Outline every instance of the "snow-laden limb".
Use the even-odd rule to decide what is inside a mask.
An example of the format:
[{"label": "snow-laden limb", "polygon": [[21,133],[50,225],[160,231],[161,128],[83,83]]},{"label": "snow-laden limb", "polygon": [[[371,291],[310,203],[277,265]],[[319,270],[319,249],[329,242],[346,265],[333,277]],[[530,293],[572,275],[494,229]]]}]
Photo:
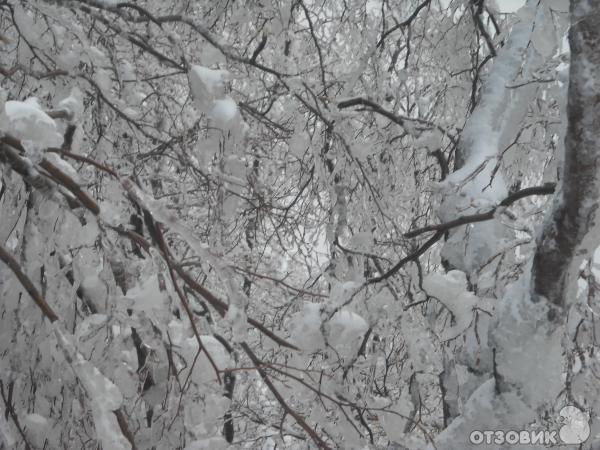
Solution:
[{"label": "snow-laden limb", "polygon": [[[514,25],[506,44],[500,51],[486,80],[482,89],[481,98],[461,134],[461,144],[463,163],[460,169],[449,175],[445,183],[449,186],[455,184],[461,185],[461,192],[475,199],[483,198],[489,200],[499,201],[506,196],[506,188],[502,177],[498,173],[491,181],[494,164],[490,160],[498,155],[501,139],[507,123],[513,113],[513,92],[506,87],[517,78],[522,65],[524,53],[530,38],[532,27],[531,22],[522,21]],[[491,187],[483,189],[491,182]]]},{"label": "snow-laden limb", "polygon": [[236,322],[231,325],[238,329],[245,327],[246,320],[245,309],[247,305],[248,298],[234,282],[233,269],[226,264],[221,258],[215,256],[210,252],[207,244],[196,237],[191,229],[184,224],[173,214],[168,211],[161,202],[156,200],[136,186],[128,180],[124,180],[122,184],[125,190],[135,199],[138,204],[151,213],[154,219],[166,225],[172,230],[178,233],[182,238],[198,256],[215,270],[228,294],[229,303],[229,307],[235,306],[239,314],[236,315]]},{"label": "snow-laden limb", "polygon": [[91,402],[92,412],[97,436],[103,448],[118,450],[131,450],[132,446],[122,433],[115,413],[121,406],[123,398],[119,388],[107,378],[92,364],[83,357],[77,350],[70,335],[62,329],[59,323],[55,322],[53,331],[66,359],[84,388]]},{"label": "snow-laden limb", "polygon": [[[596,51],[600,43],[600,1],[588,2],[572,5],[570,34],[571,62],[567,115],[568,125],[565,148],[562,189],[557,196],[553,211],[544,228],[532,266],[526,268],[520,279],[506,290],[494,319],[490,334],[490,347],[494,349],[494,369],[491,377],[472,394],[461,414],[437,439],[446,448],[464,448],[464,442],[473,430],[534,430],[531,425],[534,421],[544,429],[557,429],[558,413],[542,415],[542,411],[556,411],[563,392],[567,390],[567,400],[572,402],[570,382],[564,379],[565,369],[564,347],[568,331],[565,310],[558,307],[567,305],[569,296],[576,297],[576,283],[580,260],[600,243],[596,222],[597,209],[600,198],[600,178],[597,171],[598,151],[597,124],[600,112],[597,100],[600,93],[599,77],[600,57]],[[485,448],[503,448],[500,442]]]},{"label": "snow-laden limb", "polygon": [[[77,378],[81,383],[91,401],[92,413],[98,439],[102,442],[103,447],[118,450],[127,450],[132,448],[131,442],[123,435],[116,415],[123,401],[122,395],[118,388],[92,364],[84,358],[73,343],[73,337],[64,330],[59,318],[46,302],[31,280],[23,271],[15,259],[0,245],[0,258],[13,272],[31,296],[46,318],[51,322],[58,345],[62,350],[66,360],[72,368]],[[39,417],[33,417],[40,423]]]},{"label": "snow-laden limb", "polygon": [[[429,186],[452,167],[460,127],[470,104],[464,94],[488,79],[489,68],[501,61],[513,14],[498,14],[492,2],[393,1],[388,6],[353,8],[352,15],[339,2],[304,2],[305,14],[295,14],[288,2],[230,2],[224,11],[206,0],[183,12],[167,10],[163,1],[119,3],[88,0],[78,2],[28,2],[0,24],[0,41],[10,38],[0,72],[8,101],[38,96],[61,133],[73,129],[78,133],[68,151],[50,149],[61,157],[44,159],[102,204],[98,221],[81,211],[70,195],[56,207],[16,176],[38,167],[19,150],[0,173],[0,238],[64,319],[78,351],[119,388],[124,403],[116,412],[121,433],[134,445],[122,423],[126,411],[138,448],[422,448],[448,421],[440,422],[448,404],[459,415],[473,391],[473,399],[487,399],[481,384],[494,377],[494,360],[508,383],[500,398],[511,396],[510,383],[521,385],[523,374],[511,369],[512,360],[547,368],[546,361],[527,360],[524,351],[540,348],[542,337],[493,356],[487,335],[496,298],[523,267],[511,259],[515,236],[504,239],[499,218],[521,211],[503,211],[491,195],[500,182],[470,196],[472,187],[485,180],[486,164],[460,187],[466,177],[455,181],[459,196],[447,203],[449,220],[486,217],[495,224],[473,231],[461,271],[439,276],[438,246],[447,228],[421,231],[435,236],[415,245],[401,237],[402,230],[433,219]],[[13,398],[20,423],[49,424],[46,446],[81,448],[99,444],[93,421],[103,422],[106,408],[92,407],[16,280],[0,277],[0,354],[9,354],[11,370],[24,374]],[[522,73],[505,87],[506,99],[514,116],[500,125],[491,148],[514,147],[502,157],[505,180],[521,177],[528,186],[543,177],[552,181],[553,169],[543,170],[560,133],[555,130],[560,85],[548,82],[556,59],[546,37],[557,30],[551,21],[523,54]],[[85,109],[74,128],[68,113],[82,105],[60,101],[76,86],[85,91]],[[304,352],[279,338],[282,349],[262,338],[303,325],[293,337]],[[123,195],[120,179],[128,178],[149,194],[138,201]],[[338,114],[335,94],[355,100],[356,111]],[[526,207],[519,223],[529,235],[539,216]],[[531,50],[550,63],[534,74],[527,70]],[[572,383],[581,398],[597,391],[582,382]],[[470,408],[453,430],[487,410]],[[196,61],[210,69],[199,69],[195,87],[187,76]],[[242,113],[251,131],[235,140]],[[403,25],[386,25],[391,14],[411,18]],[[593,358],[572,354],[584,373]],[[539,0],[546,10],[565,0]],[[70,384],[51,374],[67,369]],[[446,447],[463,448],[468,434]],[[489,153],[488,165],[498,167],[497,154]],[[500,51],[500,60],[476,58]],[[40,167],[36,179],[48,180],[48,172]],[[77,174],[61,158],[73,159]],[[473,23],[472,7],[484,24]],[[21,439],[9,421],[15,444]],[[221,365],[220,355],[236,360]],[[532,247],[518,247],[525,258]],[[499,34],[483,42],[482,33]],[[201,333],[189,334],[195,322]]]},{"label": "snow-laden limb", "polygon": [[36,149],[42,149],[48,147],[58,147],[62,144],[63,140],[62,136],[57,131],[57,126],[55,121],[42,109],[37,98],[31,97],[24,101],[7,101],[4,108],[8,121],[8,132],[12,134],[16,137],[34,145]]},{"label": "snow-laden limb", "polygon": [[[449,192],[444,197],[437,215],[442,222],[450,222],[462,216],[476,214],[494,207],[507,197],[507,188],[502,172],[496,169],[496,163],[507,140],[515,138],[515,117],[522,117],[527,109],[530,91],[518,97],[514,91],[508,88],[521,73],[525,56],[533,52],[527,49],[535,22],[540,15],[537,1],[529,0],[520,13],[520,20],[513,27],[505,45],[500,49],[484,82],[479,102],[469,118],[461,136],[456,162],[457,170],[448,176],[442,184]],[[441,254],[449,268],[463,271],[471,285],[479,287],[478,295],[488,295],[497,290],[493,284],[486,290],[479,282],[480,272],[513,238],[513,232],[496,220],[458,227],[450,232]],[[477,343],[455,343],[458,347],[445,360],[442,383],[451,382],[452,386],[441,386],[447,396],[443,402],[449,411],[444,420],[451,421],[458,411],[451,407],[467,400],[488,377],[493,365],[492,349],[477,337]],[[437,289],[439,295],[447,300],[446,304],[459,320],[453,327],[455,331],[470,326],[465,321],[469,316],[464,308],[472,309],[476,306],[483,306],[477,297],[467,297],[464,301],[454,305],[443,290]],[[479,315],[477,326],[484,330],[493,328],[493,322],[488,314]],[[454,380],[456,371],[466,372],[462,380]]]},{"label": "snow-laden limb", "polygon": [[[448,176],[442,184],[444,188],[449,188],[451,193],[445,196],[437,214],[443,223],[462,215],[478,212],[478,208],[497,204],[507,196],[507,187],[501,172],[495,170],[496,161],[501,152],[506,133],[514,133],[510,118],[516,115],[522,115],[523,101],[519,101],[512,90],[507,88],[518,76],[522,67],[523,59],[533,28],[531,21],[523,19],[513,26],[506,44],[499,52],[483,86],[480,101],[470,117],[461,135],[460,149],[457,155],[457,170]],[[494,222],[469,226],[468,237],[465,226],[452,232],[442,252],[443,257],[452,267],[460,269],[470,275],[478,270],[495,252],[495,244],[502,241],[505,228]],[[538,3],[530,0],[521,16],[535,17],[534,5]]]}]

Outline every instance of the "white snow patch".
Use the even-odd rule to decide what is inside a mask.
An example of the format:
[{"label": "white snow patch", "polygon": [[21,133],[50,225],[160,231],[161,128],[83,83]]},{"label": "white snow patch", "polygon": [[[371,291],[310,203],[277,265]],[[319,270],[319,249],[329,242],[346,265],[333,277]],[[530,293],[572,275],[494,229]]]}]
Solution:
[{"label": "white snow patch", "polygon": [[446,329],[441,337],[442,340],[447,340],[455,337],[470,326],[473,316],[473,309],[479,300],[477,296],[467,290],[467,282],[465,273],[457,270],[452,270],[445,274],[435,273],[426,276],[423,281],[423,288],[428,294],[437,298],[450,310],[454,319],[451,326]]},{"label": "white snow patch", "polygon": [[26,415],[22,420],[22,425],[25,429],[30,443],[40,448],[44,445],[44,441],[47,435],[47,431],[50,425],[47,418],[39,414],[32,413]]},{"label": "white snow patch", "polygon": [[305,303],[303,309],[294,315],[291,336],[293,341],[301,348],[307,351],[312,352],[325,348],[325,337],[322,332],[322,328],[326,331],[328,344],[335,348],[339,355],[343,357],[352,355],[357,350],[362,338],[368,329],[368,324],[362,317],[351,311],[343,309],[337,312],[323,325],[323,320],[321,316],[321,305],[317,303]]},{"label": "white snow patch", "polygon": [[155,273],[128,291],[125,298],[132,301],[131,308],[140,311],[149,311],[155,309],[161,310],[167,306],[167,292],[160,290],[158,277]]},{"label": "white snow patch", "polygon": [[72,87],[71,91],[69,96],[59,102],[58,107],[67,111],[70,116],[70,121],[74,122],[80,119],[82,115],[84,110],[83,99],[83,95],[80,89],[76,87]]},{"label": "white snow patch", "polygon": [[[210,335],[200,335],[200,340],[205,351],[202,351],[198,357],[191,376],[194,381],[198,383],[208,383],[216,381],[216,374],[206,354],[207,352],[219,370],[223,370],[233,365],[233,362],[229,354],[218,340]],[[170,343],[180,348],[180,355],[187,361],[187,367],[180,367],[184,372],[183,377],[187,376],[187,372],[192,366],[192,364],[198,352],[198,342],[196,337],[190,328],[185,326],[181,321],[173,320],[168,324],[168,331],[170,338]]]},{"label": "white snow patch", "polygon": [[230,96],[226,96],[221,99],[215,100],[212,108],[208,116],[220,124],[225,125],[233,121],[236,116],[237,112],[237,106],[234,100]]},{"label": "white snow patch", "polygon": [[19,139],[32,142],[38,146],[45,147],[58,147],[63,143],[63,138],[57,131],[57,126],[54,120],[45,113],[41,107],[37,98],[31,97],[24,101],[7,101],[5,104],[5,110],[9,123],[9,132]]},{"label": "white snow patch", "polygon": [[219,450],[224,449],[228,447],[228,443],[221,437],[213,437],[191,442],[185,447],[185,450]]},{"label": "white snow patch", "polygon": [[209,112],[213,106],[215,100],[223,96],[225,87],[224,82],[230,76],[228,71],[217,69],[211,69],[198,65],[194,65],[188,74],[192,93],[199,109],[205,112]]}]

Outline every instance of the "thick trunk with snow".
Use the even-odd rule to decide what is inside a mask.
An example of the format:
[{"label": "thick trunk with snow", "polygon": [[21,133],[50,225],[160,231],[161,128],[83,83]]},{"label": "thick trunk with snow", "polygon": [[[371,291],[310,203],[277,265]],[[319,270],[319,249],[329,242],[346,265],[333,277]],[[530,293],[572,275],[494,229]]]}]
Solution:
[{"label": "thick trunk with snow", "polygon": [[570,76],[567,113],[568,117],[568,129],[566,134],[562,189],[556,198],[554,209],[543,230],[535,257],[533,269],[533,294],[535,298],[543,297],[555,304],[561,306],[569,303],[573,294],[572,290],[582,258],[598,245],[597,226],[598,216],[597,212],[600,196],[600,139],[598,132],[600,125],[600,14],[600,1],[596,0],[571,1],[571,27],[569,33],[569,41],[571,52]]},{"label": "thick trunk with snow", "polygon": [[[581,434],[570,435],[557,419],[560,407],[573,403],[582,411],[593,410],[597,401],[595,395],[583,394],[582,388],[590,383],[590,366],[583,360],[583,368],[573,369],[573,352],[579,349],[580,330],[585,334],[585,313],[576,305],[566,314],[563,309],[582,297],[575,283],[579,277],[579,266],[585,257],[591,259],[591,253],[600,243],[596,227],[598,201],[600,194],[600,150],[598,132],[600,121],[600,52],[600,1],[576,2],[571,3],[571,29],[569,35],[571,58],[567,113],[568,131],[566,135],[562,188],[557,195],[552,213],[543,229],[531,268],[525,270],[520,280],[509,287],[496,310],[489,336],[489,346],[493,351],[493,370],[488,380],[480,385],[464,404],[461,413],[437,439],[438,448],[450,449],[477,448],[466,442],[472,430],[561,430],[555,438],[568,444],[584,443],[583,448],[596,448],[590,439],[589,417],[582,412],[581,422],[575,426]],[[491,440],[484,448],[491,449],[507,448],[505,442]],[[594,286],[588,288],[588,304],[594,297]],[[531,448],[522,445],[517,448]]]},{"label": "thick trunk with snow", "polygon": [[[573,56],[566,156],[561,145],[566,135],[569,0],[525,0],[523,9],[504,9],[509,2],[488,0],[285,1],[239,2],[202,0],[86,1],[0,0],[0,448],[128,448],[142,450],[253,448],[340,448],[465,449],[472,430],[555,429],[561,406],[576,405],[583,415],[599,410],[600,250],[576,274],[583,251],[596,247],[593,225],[598,192],[594,135],[597,128],[597,0],[573,3]],[[586,450],[597,447],[600,425],[592,413]],[[550,203],[542,197],[557,193],[556,206],[545,227],[540,227]],[[556,160],[564,173],[557,188]],[[544,232],[537,249],[538,227]]]}]

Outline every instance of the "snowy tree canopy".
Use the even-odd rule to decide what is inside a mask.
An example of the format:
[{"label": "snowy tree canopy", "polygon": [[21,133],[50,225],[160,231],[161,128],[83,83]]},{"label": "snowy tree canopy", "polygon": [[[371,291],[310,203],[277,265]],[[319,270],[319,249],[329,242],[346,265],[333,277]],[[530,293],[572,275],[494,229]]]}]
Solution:
[{"label": "snowy tree canopy", "polygon": [[337,449],[401,449],[530,448],[485,432],[555,433],[557,443],[588,449],[600,447],[600,364],[597,345],[600,281],[600,0],[328,0],[218,0],[214,1],[0,0],[0,449]]}]

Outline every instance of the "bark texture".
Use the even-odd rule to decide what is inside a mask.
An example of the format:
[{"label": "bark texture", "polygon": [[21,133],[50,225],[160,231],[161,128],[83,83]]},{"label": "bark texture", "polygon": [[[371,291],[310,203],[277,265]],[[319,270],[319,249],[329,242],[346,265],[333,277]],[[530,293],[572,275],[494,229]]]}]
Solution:
[{"label": "bark texture", "polygon": [[600,0],[571,1],[571,27],[569,33],[571,60],[567,112],[568,120],[561,191],[557,195],[553,211],[542,232],[533,264],[533,300],[545,298],[557,306],[568,304],[569,280],[576,280],[579,258],[598,246],[598,239],[594,238],[600,189],[600,4]]}]

